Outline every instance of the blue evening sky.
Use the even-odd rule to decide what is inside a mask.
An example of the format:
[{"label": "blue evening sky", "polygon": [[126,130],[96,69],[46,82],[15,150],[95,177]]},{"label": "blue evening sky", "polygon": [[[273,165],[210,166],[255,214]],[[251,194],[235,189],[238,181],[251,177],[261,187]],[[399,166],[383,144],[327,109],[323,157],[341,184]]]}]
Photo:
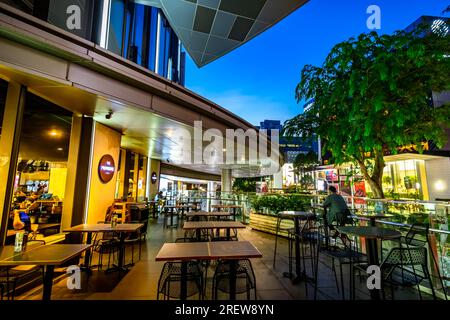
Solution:
[{"label": "blue evening sky", "polygon": [[188,57],[186,75],[186,86],[190,89],[226,108],[255,125],[266,119],[285,121],[302,112],[302,104],[297,104],[295,97],[295,88],[300,79],[300,71],[305,64],[321,65],[331,48],[336,44],[358,34],[368,32],[366,21],[369,16],[366,11],[370,5],[378,5],[381,9],[381,33],[391,33],[396,30],[403,29],[423,15],[431,15],[442,16],[442,11],[450,4],[449,0],[310,0],[308,3],[274,26],[242,46],[219,59],[199,69]]}]

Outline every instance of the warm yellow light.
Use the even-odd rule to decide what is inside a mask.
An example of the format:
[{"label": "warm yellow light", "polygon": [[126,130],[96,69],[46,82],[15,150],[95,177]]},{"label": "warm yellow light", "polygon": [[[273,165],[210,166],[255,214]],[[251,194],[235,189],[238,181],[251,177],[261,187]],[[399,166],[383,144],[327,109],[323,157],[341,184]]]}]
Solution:
[{"label": "warm yellow light", "polygon": [[54,130],[50,130],[48,134],[49,134],[49,136],[53,137],[57,137],[61,136],[61,132],[57,130],[53,129]]},{"label": "warm yellow light", "polygon": [[435,190],[436,189],[438,191],[442,191],[446,190],[447,187],[445,182],[441,180],[439,180],[434,183]]}]

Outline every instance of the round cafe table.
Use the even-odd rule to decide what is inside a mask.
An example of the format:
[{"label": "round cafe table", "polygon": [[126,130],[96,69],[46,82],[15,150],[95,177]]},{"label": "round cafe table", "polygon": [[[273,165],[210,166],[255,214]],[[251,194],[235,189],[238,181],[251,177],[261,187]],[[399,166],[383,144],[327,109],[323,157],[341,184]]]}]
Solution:
[{"label": "round cafe table", "polygon": [[[401,233],[398,231],[386,228],[358,226],[349,226],[345,227],[339,227],[335,228],[341,233],[361,237],[366,239],[366,246],[368,261],[368,266],[375,265],[380,265],[378,254],[378,240],[390,240],[397,239],[401,237]],[[380,290],[376,289],[370,290],[370,295],[372,300],[380,300]]]},{"label": "round cafe table", "polygon": [[376,227],[376,220],[387,219],[392,218],[393,216],[392,214],[376,213],[372,213],[364,214],[366,213],[361,213],[355,212],[354,215],[361,218],[365,218],[369,219],[371,228],[372,227]]}]

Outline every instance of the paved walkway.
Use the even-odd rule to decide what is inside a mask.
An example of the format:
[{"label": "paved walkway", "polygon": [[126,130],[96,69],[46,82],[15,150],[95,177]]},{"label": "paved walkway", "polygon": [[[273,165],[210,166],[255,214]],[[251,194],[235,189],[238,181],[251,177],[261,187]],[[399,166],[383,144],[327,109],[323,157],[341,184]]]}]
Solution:
[{"label": "paved walkway", "polygon": [[[173,242],[176,238],[183,237],[183,231],[179,229],[167,229],[163,230],[162,219],[157,222],[150,223],[147,241],[142,248],[142,258],[120,280],[117,273],[106,274],[102,271],[93,273],[86,290],[86,282],[83,280],[84,289],[76,291],[68,290],[66,286],[67,279],[64,275],[56,279],[53,289],[52,299],[56,300],[75,299],[114,300],[155,300],[158,281],[164,262],[155,262],[155,257],[164,242]],[[282,273],[288,270],[288,260],[287,239],[279,238],[276,268],[273,268],[274,236],[263,233],[247,228],[239,231],[239,239],[251,241],[263,254],[263,258],[252,260],[256,278],[258,300],[312,300],[314,291],[311,285],[306,287],[304,282],[294,285],[290,279],[283,277]],[[321,261],[319,269],[319,285],[318,300],[342,300],[342,292],[338,292],[336,288],[335,279],[330,267],[332,262],[321,256]],[[418,299],[417,291],[411,290],[399,290],[396,294],[396,299]],[[42,287],[37,288],[21,295],[16,299],[40,299]],[[368,292],[364,289],[365,281],[357,281],[357,299],[369,300]],[[208,275],[206,299],[211,299],[212,278],[214,271],[213,266],[211,266]],[[344,283],[348,300],[348,287],[347,266],[344,266]],[[127,250],[127,261],[131,260],[131,250]],[[135,244],[135,259],[137,259],[138,246]],[[224,300],[228,298],[225,293],[218,297]],[[247,299],[245,294],[236,299]],[[312,269],[307,265],[308,274]]]}]

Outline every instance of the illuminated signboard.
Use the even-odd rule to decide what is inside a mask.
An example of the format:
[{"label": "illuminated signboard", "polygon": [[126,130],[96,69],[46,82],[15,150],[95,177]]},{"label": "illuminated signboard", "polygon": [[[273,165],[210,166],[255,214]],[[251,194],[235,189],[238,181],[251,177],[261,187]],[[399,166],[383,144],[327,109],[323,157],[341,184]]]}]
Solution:
[{"label": "illuminated signboard", "polygon": [[111,181],[114,175],[115,171],[115,163],[113,157],[110,155],[104,155],[100,160],[98,168],[99,177],[100,179],[103,183],[107,183]]},{"label": "illuminated signboard", "polygon": [[155,184],[157,180],[157,176],[156,172],[152,172],[151,176],[151,180],[152,184]]}]

